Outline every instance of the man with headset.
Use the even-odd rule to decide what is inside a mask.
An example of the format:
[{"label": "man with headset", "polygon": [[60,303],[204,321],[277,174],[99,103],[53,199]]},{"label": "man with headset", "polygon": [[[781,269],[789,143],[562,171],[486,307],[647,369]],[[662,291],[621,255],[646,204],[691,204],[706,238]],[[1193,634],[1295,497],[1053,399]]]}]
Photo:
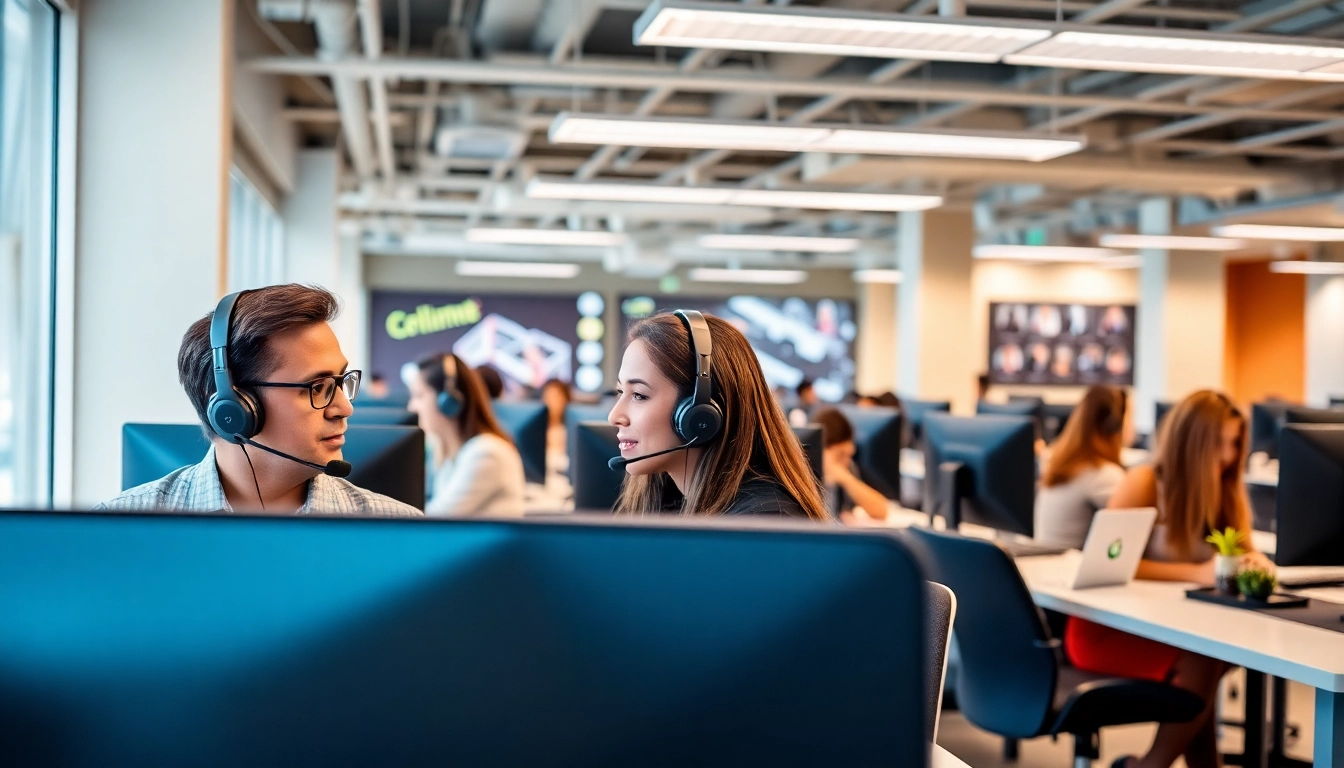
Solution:
[{"label": "man with headset", "polygon": [[124,492],[99,509],[205,512],[259,511],[273,513],[420,516],[421,511],[388,497],[364,490],[343,479],[351,467],[341,459],[347,420],[360,384],[360,371],[351,370],[329,323],[340,312],[336,297],[321,288],[287,284],[224,296],[215,311],[192,324],[183,338],[178,357],[179,378],[213,444],[202,462]]}]

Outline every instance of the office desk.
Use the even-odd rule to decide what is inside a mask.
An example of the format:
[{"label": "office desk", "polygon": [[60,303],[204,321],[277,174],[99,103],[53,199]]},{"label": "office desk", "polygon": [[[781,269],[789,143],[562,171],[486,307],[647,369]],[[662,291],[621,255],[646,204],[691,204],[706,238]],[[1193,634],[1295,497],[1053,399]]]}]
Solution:
[{"label": "office desk", "polygon": [[930,764],[931,768],[969,768],[968,765],[938,745],[934,745],[932,751]]},{"label": "office desk", "polygon": [[[1274,676],[1316,687],[1314,765],[1344,768],[1344,634],[1243,610],[1190,600],[1183,593],[1193,585],[1173,582],[1137,581],[1123,587],[1072,590],[1063,586],[1072,570],[1063,555],[1020,558],[1017,563],[1037,605]],[[1315,595],[1327,600],[1340,591],[1323,590]]]}]

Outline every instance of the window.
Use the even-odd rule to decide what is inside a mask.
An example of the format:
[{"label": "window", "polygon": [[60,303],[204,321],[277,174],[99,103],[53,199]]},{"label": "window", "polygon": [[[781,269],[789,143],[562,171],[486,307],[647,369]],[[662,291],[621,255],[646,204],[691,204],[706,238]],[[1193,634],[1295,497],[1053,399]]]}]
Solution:
[{"label": "window", "polygon": [[239,170],[235,168],[231,173],[230,183],[229,262],[229,291],[236,291],[256,288],[282,282],[284,274],[284,232],[282,220],[274,209]]},{"label": "window", "polygon": [[54,141],[56,121],[56,55],[57,13],[42,0],[0,0],[0,505],[43,506],[51,499],[53,281],[54,277]]}]

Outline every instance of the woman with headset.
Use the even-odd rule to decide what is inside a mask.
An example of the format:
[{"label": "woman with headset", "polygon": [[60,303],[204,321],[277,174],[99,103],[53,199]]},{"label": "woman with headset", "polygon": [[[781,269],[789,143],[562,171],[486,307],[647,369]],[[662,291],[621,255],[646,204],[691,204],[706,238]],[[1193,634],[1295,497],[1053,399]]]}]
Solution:
[{"label": "woman with headset", "polygon": [[1083,547],[1094,513],[1105,506],[1125,475],[1120,459],[1122,448],[1133,441],[1133,426],[1125,390],[1116,387],[1094,386],[1087,390],[1082,400],[1072,413],[1043,466],[1039,491],[1036,498],[1034,529],[1036,538],[1050,544],[1079,549]]},{"label": "woman with headset", "polygon": [[631,328],[617,381],[617,400],[608,418],[617,428],[621,459],[613,463],[629,472],[615,509],[618,514],[653,514],[669,512],[698,516],[758,514],[829,520],[821,499],[819,486],[764,377],[756,357],[745,337],[728,322],[687,309],[646,318]]},{"label": "woman with headset", "polygon": [[500,426],[491,409],[489,395],[479,375],[453,354],[435,354],[421,359],[405,377],[410,393],[408,409],[417,414],[419,426],[425,433],[431,450],[433,473],[431,493],[425,511],[428,516],[458,516],[481,515],[519,516],[523,514],[525,477],[519,452]]}]

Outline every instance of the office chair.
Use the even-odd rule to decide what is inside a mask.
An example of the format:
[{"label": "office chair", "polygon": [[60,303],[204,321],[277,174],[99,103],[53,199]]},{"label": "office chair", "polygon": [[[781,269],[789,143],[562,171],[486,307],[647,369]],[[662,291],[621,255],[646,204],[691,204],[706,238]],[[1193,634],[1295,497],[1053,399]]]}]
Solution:
[{"label": "office chair", "polygon": [[929,654],[927,689],[930,698],[928,728],[931,743],[936,743],[946,677],[948,654],[956,612],[956,598],[952,590],[944,585],[926,581],[926,593],[928,602],[927,629],[927,650]]},{"label": "office chair", "polygon": [[993,542],[920,529],[909,529],[905,539],[918,549],[928,576],[953,589],[960,607],[955,636],[961,662],[956,686],[959,707],[971,724],[1011,740],[1070,733],[1074,738],[1074,759],[1076,768],[1085,768],[1099,757],[1099,730],[1104,727],[1149,722],[1187,722],[1205,708],[1200,696],[1174,686],[1143,680],[1108,677],[1079,670],[1063,663],[1060,640],[1053,638],[1009,554]]}]

